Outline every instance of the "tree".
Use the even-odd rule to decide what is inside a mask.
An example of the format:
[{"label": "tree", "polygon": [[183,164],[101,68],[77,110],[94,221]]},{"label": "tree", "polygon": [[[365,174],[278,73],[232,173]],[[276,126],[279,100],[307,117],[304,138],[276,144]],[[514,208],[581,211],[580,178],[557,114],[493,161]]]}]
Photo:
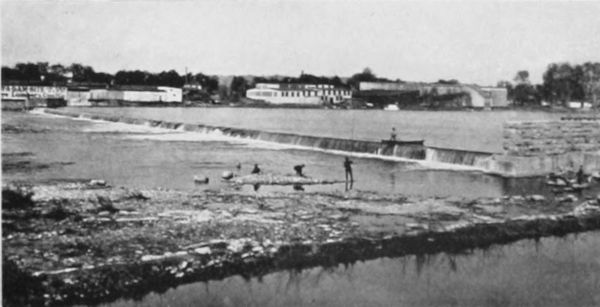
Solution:
[{"label": "tree", "polygon": [[583,81],[585,74],[583,67],[580,65],[573,67],[568,63],[551,63],[548,67],[543,76],[543,85],[544,97],[553,103],[560,102],[566,106],[571,99],[583,100],[585,96],[585,90]]},{"label": "tree", "polygon": [[44,68],[44,66],[33,63],[18,63],[14,66],[19,73],[19,79],[17,80],[28,81],[40,81],[41,79],[42,73],[40,70]]},{"label": "tree", "polygon": [[365,67],[361,73],[354,74],[348,81],[348,85],[354,89],[359,89],[359,86],[360,82],[368,82],[379,81],[379,80],[369,67]]},{"label": "tree", "polygon": [[512,90],[512,98],[515,104],[520,105],[525,105],[536,104],[540,102],[537,98],[537,94],[536,89],[530,82],[529,77],[529,72],[526,70],[522,70],[517,72],[517,73],[513,79],[516,84]]},{"label": "tree", "polygon": [[219,89],[219,82],[217,77],[213,77],[200,73],[196,73],[198,74],[193,75],[192,79],[196,82],[202,86],[202,87],[207,93],[212,94],[218,91]]},{"label": "tree", "polygon": [[180,76],[175,70],[171,70],[167,71],[164,71],[158,74],[159,75],[148,74],[146,78],[148,79],[152,79],[156,80],[152,82],[147,81],[146,84],[149,85],[165,86],[178,87],[182,87],[185,82],[184,77]]},{"label": "tree", "polygon": [[530,84],[522,83],[516,85],[513,90],[513,100],[516,104],[521,105],[527,105],[538,104],[537,95],[535,87]]},{"label": "tree", "polygon": [[582,65],[582,72],[581,85],[584,91],[585,99],[591,103],[593,108],[598,108],[600,103],[599,99],[600,95],[600,63],[596,62],[596,63],[587,62]]},{"label": "tree", "polygon": [[441,79],[436,82],[440,84],[451,85],[458,85],[460,82],[458,80],[454,79],[447,80]]},{"label": "tree", "polygon": [[63,75],[68,72],[67,68],[60,64],[54,64],[50,66],[49,65],[48,72],[50,73],[59,75]]},{"label": "tree", "polygon": [[233,101],[239,101],[240,97],[245,97],[246,91],[248,88],[248,84],[245,78],[241,76],[234,76],[232,80],[230,87],[231,97]]},{"label": "tree", "polygon": [[134,71],[118,71],[115,75],[115,83],[121,85],[142,85],[146,84],[146,73],[142,71],[136,70]]},{"label": "tree", "polygon": [[529,72],[525,70],[521,70],[523,71],[518,71],[514,79],[514,81],[518,84],[528,84],[530,83],[529,78]]},{"label": "tree", "polygon": [[3,81],[12,80],[22,80],[22,76],[19,70],[4,66],[3,66],[1,70],[1,78]]}]

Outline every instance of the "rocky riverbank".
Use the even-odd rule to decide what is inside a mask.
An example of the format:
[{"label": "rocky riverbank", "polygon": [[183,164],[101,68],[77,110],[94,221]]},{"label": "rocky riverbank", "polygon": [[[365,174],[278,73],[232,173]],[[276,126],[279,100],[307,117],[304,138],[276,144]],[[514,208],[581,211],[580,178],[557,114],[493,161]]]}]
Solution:
[{"label": "rocky riverbank", "polygon": [[42,184],[12,183],[3,186],[3,302],[5,306],[84,304],[113,300],[122,297],[140,297],[151,291],[163,291],[176,285],[201,280],[217,279],[237,274],[244,276],[261,275],[275,270],[296,269],[319,265],[333,265],[378,257],[441,252],[453,252],[526,238],[563,234],[600,228],[600,207],[595,199],[578,202],[566,197],[562,202],[551,202],[537,195],[488,199],[424,199],[408,198],[401,195],[379,195],[363,192],[341,193],[295,193],[249,194],[233,191],[191,193],[169,190],[135,190],[109,186],[102,180],[72,182],[58,182]]}]

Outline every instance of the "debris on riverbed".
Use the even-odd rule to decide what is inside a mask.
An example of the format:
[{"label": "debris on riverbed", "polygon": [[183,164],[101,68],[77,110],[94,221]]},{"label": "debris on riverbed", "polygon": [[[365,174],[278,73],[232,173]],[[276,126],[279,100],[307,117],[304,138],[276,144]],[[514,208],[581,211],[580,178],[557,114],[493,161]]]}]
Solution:
[{"label": "debris on riverbed", "polygon": [[[275,270],[324,264],[328,265],[377,257],[429,252],[454,251],[524,238],[559,234],[600,228],[600,207],[596,199],[583,202],[554,202],[535,195],[497,199],[420,199],[360,192],[338,193],[271,193],[260,197],[240,192],[217,192],[187,193],[170,190],[135,190],[113,187],[101,180],[80,182],[58,182],[46,184],[3,184],[3,283],[5,287],[3,302],[5,306],[84,304],[113,300],[120,297],[138,297],[150,291],[160,291],[179,284],[240,274],[244,276],[259,275]],[[18,283],[20,289],[6,289]]]},{"label": "debris on riverbed", "polygon": [[294,175],[261,174],[254,174],[245,176],[235,177],[229,181],[233,183],[241,185],[244,184],[285,185],[308,185],[329,184],[342,183],[346,181],[313,178]]}]

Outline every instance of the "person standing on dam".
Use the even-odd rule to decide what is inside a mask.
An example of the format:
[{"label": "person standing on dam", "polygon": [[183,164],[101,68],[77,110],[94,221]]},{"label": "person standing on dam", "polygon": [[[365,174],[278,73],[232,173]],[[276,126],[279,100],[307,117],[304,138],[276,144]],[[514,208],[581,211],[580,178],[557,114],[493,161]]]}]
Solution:
[{"label": "person standing on dam", "polygon": [[[350,189],[352,189],[353,181],[352,165],[353,161],[352,161],[347,157],[345,157],[345,160],[343,164],[344,165],[345,173],[345,177],[346,191],[348,191]],[[348,178],[350,178],[350,184],[348,184]]]},{"label": "person standing on dam", "polygon": [[586,176],[583,170],[583,166],[580,166],[580,167],[576,174],[576,180],[577,184],[584,184],[586,181]]},{"label": "person standing on dam", "polygon": [[391,135],[390,136],[390,140],[394,142],[396,141],[397,136],[395,127],[392,127]]},{"label": "person standing on dam", "polygon": [[253,170],[252,169],[251,174],[260,174],[261,172],[260,167],[259,169],[258,164],[255,164]]}]

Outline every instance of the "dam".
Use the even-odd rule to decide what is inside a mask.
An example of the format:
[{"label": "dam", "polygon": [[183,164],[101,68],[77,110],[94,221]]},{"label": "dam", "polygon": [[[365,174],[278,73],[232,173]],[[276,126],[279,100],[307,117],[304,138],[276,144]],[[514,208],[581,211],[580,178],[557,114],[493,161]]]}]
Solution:
[{"label": "dam", "polygon": [[588,173],[600,170],[600,120],[587,118],[575,121],[572,117],[541,121],[521,121],[504,123],[502,131],[503,150],[494,152],[429,146],[427,139],[408,139],[394,142],[386,140],[378,141],[354,138],[344,138],[320,136],[203,124],[122,116],[69,109],[45,109],[44,112],[55,115],[123,123],[183,131],[210,134],[216,133],[228,137],[289,145],[300,148],[326,151],[341,154],[361,154],[382,158],[395,158],[432,163],[440,163],[461,166],[507,177],[517,177],[540,176],[552,172],[577,169],[581,164]]},{"label": "dam", "polygon": [[[24,246],[20,232],[7,240],[11,254],[28,255],[26,261],[18,261],[13,269],[26,269],[53,285],[48,301],[81,303],[106,302],[135,293],[141,296],[149,291],[165,291],[143,285],[190,285],[194,294],[206,285],[219,285],[215,279],[230,281],[238,273],[247,276],[256,269],[257,278],[286,275],[288,269],[296,271],[301,263],[304,272],[349,263],[361,271],[361,261],[373,261],[369,270],[389,271],[399,278],[427,291],[431,274],[440,268],[419,259],[438,252],[471,251],[492,243],[514,243],[514,257],[509,255],[501,271],[511,272],[497,287],[527,279],[511,275],[525,271],[510,259],[522,259],[522,249],[531,250],[531,261],[522,265],[526,268],[540,264],[539,259],[546,259],[546,251],[538,252],[540,237],[597,229],[597,207],[594,200],[598,190],[592,188],[573,198],[544,192],[544,180],[539,178],[505,178],[474,171],[439,170],[408,161],[440,160],[445,165],[486,164],[486,151],[451,149],[419,142],[395,143],[363,139],[355,143],[344,137],[327,137],[230,127],[230,122],[200,125],[190,121],[149,118],[114,112],[104,115],[58,109],[73,114],[53,116],[44,112],[3,114],[5,174],[11,181],[36,180],[34,210],[48,209],[44,216],[55,216],[53,208],[61,208],[73,217],[65,219],[68,223],[40,223],[48,226],[69,229],[94,229],[88,243],[64,246],[65,236],[75,239],[81,234],[51,229],[36,232],[62,234],[38,240],[33,231]],[[306,192],[292,192],[290,187],[273,192],[268,185],[258,191],[228,189],[225,185],[197,186],[191,181],[193,175],[201,173],[217,182],[221,172],[243,162],[242,173],[248,173],[250,164],[257,163],[268,172],[292,172],[292,163],[306,162],[308,175],[317,178],[340,178],[342,157],[352,153],[359,184],[352,191],[342,192],[341,187],[307,188]],[[417,258],[413,270],[426,272],[422,282],[379,260]],[[450,269],[458,258],[455,276],[472,275],[468,262],[481,262],[488,250],[480,250],[482,254],[462,259],[449,255]],[[574,288],[584,292],[597,287],[576,282],[595,275],[596,267],[587,267],[576,275],[575,287],[556,286],[556,291]],[[188,238],[180,244],[181,234],[217,234],[230,229],[241,236],[226,237],[226,242],[212,236]],[[31,251],[35,244],[49,245],[62,257],[56,261]],[[104,242],[110,254],[100,254],[90,263],[87,259],[87,246]],[[153,243],[142,249],[122,238],[122,234],[144,235]],[[588,239],[577,244],[593,264],[595,242]],[[159,306],[167,299],[187,296],[178,287],[165,296],[158,294]],[[26,186],[13,185],[6,188],[15,195],[30,195]],[[106,195],[120,211],[106,215]],[[542,266],[552,272],[565,263],[552,260]],[[556,239],[558,250],[570,250],[572,243]],[[177,231],[188,224],[189,229],[217,229],[222,232]],[[222,296],[230,296],[240,285],[225,286]],[[497,275],[487,269],[491,276],[481,276],[483,282],[497,280]],[[366,284],[380,275],[359,274]],[[99,222],[107,229],[114,229],[114,236],[98,230]],[[19,263],[39,263],[36,259],[46,259],[42,266],[24,266]],[[437,284],[449,284],[442,275],[432,278]],[[291,245],[271,246],[282,239],[290,239]],[[534,148],[523,144],[519,150],[524,155]],[[279,285],[258,280],[247,285]],[[102,178],[90,181],[61,181],[78,178]],[[74,247],[82,246],[81,256],[73,257]],[[291,297],[274,290],[274,296],[285,297],[284,305]],[[536,278],[534,282],[553,278],[551,273]],[[299,229],[307,232],[305,238],[295,239]],[[477,292],[481,299],[486,300],[486,287]],[[114,306],[130,306],[131,301],[125,300]],[[520,296],[527,299],[532,291],[523,291]],[[111,262],[116,257],[124,257],[125,262]],[[498,267],[493,256],[488,267]],[[415,159],[402,158],[411,151]],[[505,294],[512,297],[514,291],[506,288]],[[128,208],[138,208],[133,216]],[[165,245],[165,235],[173,235]],[[311,288],[301,285],[302,293]],[[323,275],[327,280],[336,273]],[[145,299],[142,305],[154,305]],[[64,280],[78,280],[74,285]],[[520,238],[533,240],[513,242]],[[167,232],[157,234],[156,228]],[[42,293],[35,298],[46,299]],[[373,234],[365,236],[363,229]],[[116,241],[123,242],[115,249]]]},{"label": "dam", "polygon": [[469,167],[482,168],[494,154],[490,152],[475,151],[425,146],[425,140],[401,140],[395,141],[383,140],[378,142],[369,140],[336,138],[266,131],[199,124],[194,124],[148,119],[99,114],[93,114],[55,109],[45,109],[44,113],[56,115],[130,124],[182,131],[209,134],[217,133],[229,137],[290,145],[302,148],[322,150],[343,154],[366,154],[374,157],[391,158],[398,158],[419,161],[426,161],[460,165]]}]

